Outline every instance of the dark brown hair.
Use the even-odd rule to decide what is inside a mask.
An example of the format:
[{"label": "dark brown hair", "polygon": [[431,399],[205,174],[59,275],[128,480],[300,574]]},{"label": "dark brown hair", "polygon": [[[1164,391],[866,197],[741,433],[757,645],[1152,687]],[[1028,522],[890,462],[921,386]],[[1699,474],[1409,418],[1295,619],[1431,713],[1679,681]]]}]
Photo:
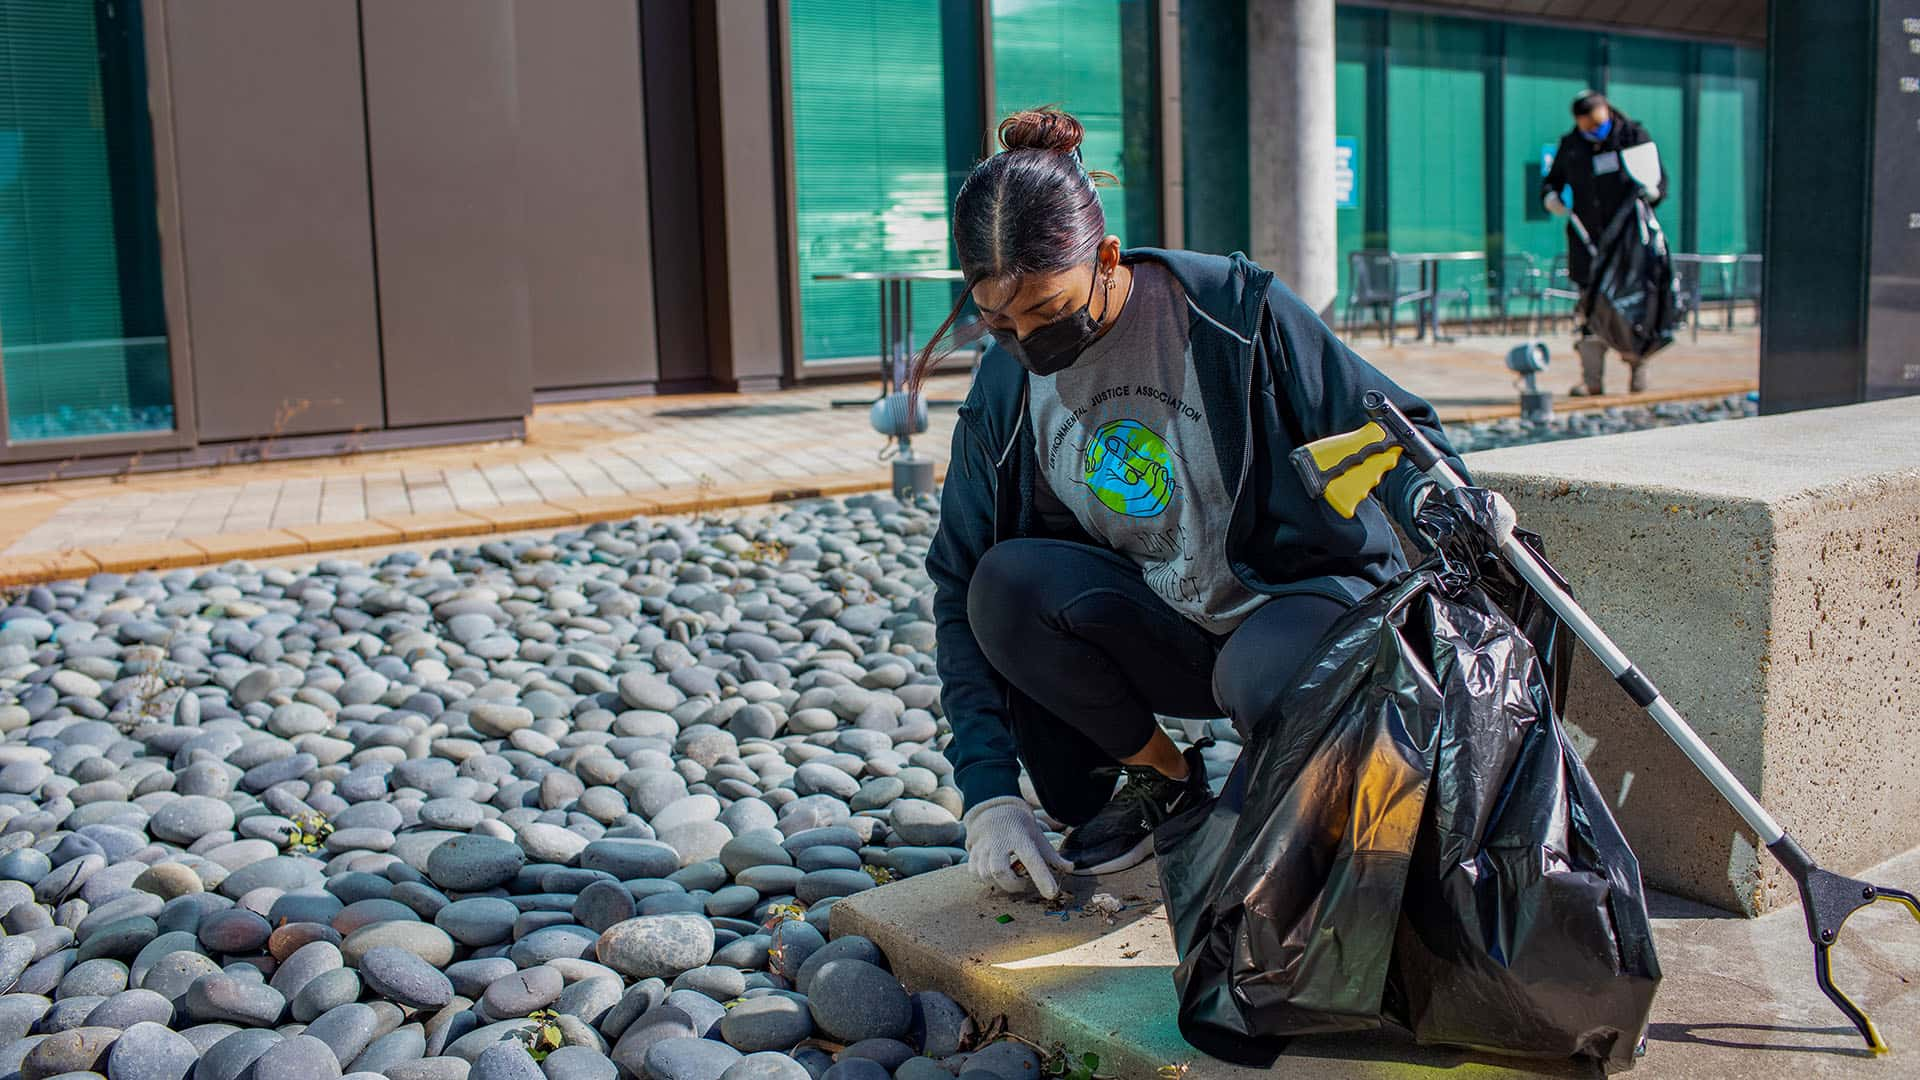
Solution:
[{"label": "dark brown hair", "polygon": [[977,163],[959,190],[953,208],[953,233],[965,284],[953,309],[917,357],[909,378],[910,393],[917,397],[925,378],[954,350],[986,332],[979,322],[948,338],[975,285],[987,280],[1015,280],[1033,274],[1051,274],[1091,262],[1106,234],[1105,216],[1095,189],[1097,182],[1113,182],[1112,174],[1085,169],[1079,152],[1085,129],[1076,118],[1052,105],[1009,114],[998,126],[997,135],[1002,151]]}]

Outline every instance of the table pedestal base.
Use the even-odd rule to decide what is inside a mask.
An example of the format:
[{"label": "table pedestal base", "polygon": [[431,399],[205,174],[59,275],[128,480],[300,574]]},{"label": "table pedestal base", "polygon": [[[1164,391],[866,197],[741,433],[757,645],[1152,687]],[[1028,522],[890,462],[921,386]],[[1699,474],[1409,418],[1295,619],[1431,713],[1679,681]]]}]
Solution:
[{"label": "table pedestal base", "polygon": [[931,494],[935,491],[934,463],[931,458],[915,454],[908,449],[892,461],[892,490],[896,498],[905,501],[920,495]]}]

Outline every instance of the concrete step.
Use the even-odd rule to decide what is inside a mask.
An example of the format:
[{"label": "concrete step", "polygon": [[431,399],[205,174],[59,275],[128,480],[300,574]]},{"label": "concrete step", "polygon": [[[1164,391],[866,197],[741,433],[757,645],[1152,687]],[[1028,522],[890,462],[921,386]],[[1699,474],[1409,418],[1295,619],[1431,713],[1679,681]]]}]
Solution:
[{"label": "concrete step", "polygon": [[[1507,496],[1523,527],[1539,532],[1573,595],[1762,803],[1833,871],[1852,874],[1920,844],[1920,773],[1908,764],[1920,722],[1920,568],[1914,559],[1920,509],[1920,397],[1487,451],[1465,459],[1476,481]],[[1758,839],[1586,648],[1575,647],[1563,720],[1653,887],[1731,910],[1760,913],[1798,901],[1793,883],[1758,847]]]},{"label": "concrete step", "polygon": [[[1298,1038],[1270,1073],[1227,1065],[1192,1050],[1177,1032],[1171,972],[1176,959],[1152,863],[1104,880],[1079,879],[1067,912],[1052,912],[1035,897],[1011,898],[980,885],[963,866],[916,877],[843,899],[833,907],[832,932],[862,934],[882,946],[909,989],[941,989],[983,1020],[1005,1014],[1009,1030],[1041,1044],[1100,1054],[1102,1075],[1155,1080],[1166,1065],[1188,1065],[1184,1080],[1228,1080],[1264,1076],[1402,1079],[1415,1076],[1598,1076],[1594,1063],[1522,1060],[1418,1046],[1402,1033],[1391,1031]],[[1876,1021],[1893,1052],[1874,1057],[1813,983],[1811,955],[1798,906],[1749,920],[1684,900],[1659,896],[1654,903],[1654,930],[1664,977],[1650,1026],[1648,1055],[1631,1071],[1636,1078],[1920,1076],[1920,924],[1896,905],[1880,903],[1855,915],[1835,952],[1835,979]],[[1911,889],[1920,884],[1920,848],[1873,869],[1865,879]],[[1112,921],[1077,910],[1094,892],[1108,892],[1128,904]]]}]

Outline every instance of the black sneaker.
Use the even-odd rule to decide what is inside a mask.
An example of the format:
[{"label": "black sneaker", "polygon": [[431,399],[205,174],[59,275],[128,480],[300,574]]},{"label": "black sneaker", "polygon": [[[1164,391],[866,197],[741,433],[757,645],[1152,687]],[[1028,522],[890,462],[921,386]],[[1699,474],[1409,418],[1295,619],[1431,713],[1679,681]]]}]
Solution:
[{"label": "black sneaker", "polygon": [[1100,813],[1068,833],[1058,851],[1074,866],[1072,874],[1090,876],[1117,873],[1139,864],[1152,853],[1154,829],[1169,818],[1211,798],[1204,761],[1197,746],[1184,752],[1190,775],[1186,780],[1172,780],[1151,767],[1126,766],[1126,779]]}]

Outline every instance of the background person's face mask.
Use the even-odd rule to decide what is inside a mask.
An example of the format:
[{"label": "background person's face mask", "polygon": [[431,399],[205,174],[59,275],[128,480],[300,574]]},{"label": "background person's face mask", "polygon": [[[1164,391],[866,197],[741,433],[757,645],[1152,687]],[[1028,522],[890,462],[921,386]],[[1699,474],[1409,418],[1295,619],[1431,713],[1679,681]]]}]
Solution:
[{"label": "background person's face mask", "polygon": [[1590,141],[1595,142],[1603,140],[1610,132],[1613,122],[1611,117],[1591,131],[1582,130],[1581,134]]},{"label": "background person's face mask", "polygon": [[[1100,324],[1089,314],[1093,288],[1090,282],[1089,299],[1077,309],[1033,330],[1024,337],[1019,337],[1011,330],[994,329],[992,333],[997,343],[1008,352],[1026,369],[1035,375],[1050,376],[1072,365],[1100,333]],[[1094,280],[1097,281],[1098,263],[1094,267]]]}]

